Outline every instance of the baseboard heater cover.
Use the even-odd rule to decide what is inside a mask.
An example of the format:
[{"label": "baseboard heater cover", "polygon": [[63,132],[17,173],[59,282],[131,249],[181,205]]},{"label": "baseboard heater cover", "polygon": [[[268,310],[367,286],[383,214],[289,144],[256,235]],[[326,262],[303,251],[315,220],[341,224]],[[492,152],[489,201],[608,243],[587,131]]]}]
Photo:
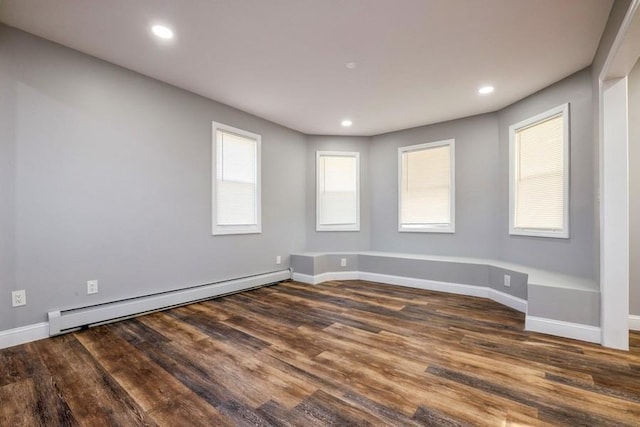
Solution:
[{"label": "baseboard heater cover", "polygon": [[183,305],[232,293],[259,287],[291,279],[291,269],[273,272],[225,281],[184,289],[128,299],[109,303],[72,309],[48,312],[49,328],[49,335],[53,336],[63,334],[84,327],[98,324],[177,306]]}]

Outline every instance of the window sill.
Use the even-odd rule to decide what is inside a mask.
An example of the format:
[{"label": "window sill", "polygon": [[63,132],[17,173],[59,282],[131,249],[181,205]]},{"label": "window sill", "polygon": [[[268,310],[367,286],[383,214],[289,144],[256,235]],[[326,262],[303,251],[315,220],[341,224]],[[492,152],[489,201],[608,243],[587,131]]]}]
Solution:
[{"label": "window sill", "polygon": [[534,237],[552,238],[565,239],[569,239],[569,234],[568,230],[554,231],[544,230],[522,229],[513,229],[509,231],[509,235],[517,236]]},{"label": "window sill", "polygon": [[427,227],[429,226],[421,227],[404,227],[400,226],[398,229],[398,232],[405,233],[436,233],[455,234],[455,228],[450,226],[444,227]]},{"label": "window sill", "polygon": [[212,235],[228,235],[251,234],[261,234],[261,227],[257,226],[243,227],[232,226],[226,227],[216,226],[212,231]]}]

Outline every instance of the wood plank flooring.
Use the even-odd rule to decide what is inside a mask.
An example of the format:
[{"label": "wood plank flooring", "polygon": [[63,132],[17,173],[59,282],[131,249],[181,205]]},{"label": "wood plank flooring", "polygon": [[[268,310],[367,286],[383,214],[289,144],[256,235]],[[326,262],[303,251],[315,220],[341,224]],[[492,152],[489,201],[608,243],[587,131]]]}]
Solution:
[{"label": "wood plank flooring", "polygon": [[631,352],[611,351],[600,346],[523,331],[524,315],[488,300],[358,281],[335,281],[313,286],[290,282],[166,311],[7,349],[0,350],[0,426],[201,426],[426,425],[435,426],[640,425],[640,333],[631,333]]}]

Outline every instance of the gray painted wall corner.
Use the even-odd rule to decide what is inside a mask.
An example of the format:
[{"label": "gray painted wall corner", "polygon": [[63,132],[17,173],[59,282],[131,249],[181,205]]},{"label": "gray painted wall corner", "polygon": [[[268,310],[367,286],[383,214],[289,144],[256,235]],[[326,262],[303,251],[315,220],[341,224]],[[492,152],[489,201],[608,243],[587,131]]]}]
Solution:
[{"label": "gray painted wall corner", "polygon": [[[305,159],[306,171],[306,245],[307,251],[349,251],[368,250],[370,246],[371,234],[370,218],[372,209],[370,202],[372,190],[370,186],[370,178],[371,170],[369,153],[370,147],[370,137],[333,136],[306,136],[306,155]],[[360,231],[316,231],[316,151],[348,151],[360,153]]]},{"label": "gray painted wall corner", "polygon": [[[337,253],[335,254],[328,254],[316,258],[315,267],[315,274],[320,274],[328,272],[349,271],[358,271],[360,266],[359,261],[359,255],[346,253],[344,254]],[[343,258],[346,262],[346,266],[341,266],[341,261]]]},{"label": "gray painted wall corner", "polygon": [[290,266],[294,273],[297,273],[307,275],[315,275],[315,266],[314,257],[301,254],[292,254],[290,258]]},{"label": "gray painted wall corner", "polygon": [[[493,266],[489,265],[488,268],[489,279],[488,277],[488,286],[496,290],[527,300],[528,298],[528,275],[524,273]],[[510,276],[510,287],[505,286],[505,275]]]}]

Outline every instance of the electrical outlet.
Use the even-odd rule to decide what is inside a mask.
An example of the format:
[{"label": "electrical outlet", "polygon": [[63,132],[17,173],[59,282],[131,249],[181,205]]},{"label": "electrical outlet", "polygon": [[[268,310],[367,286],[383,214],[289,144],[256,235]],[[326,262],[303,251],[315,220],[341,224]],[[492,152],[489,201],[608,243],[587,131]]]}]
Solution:
[{"label": "electrical outlet", "polygon": [[87,294],[94,294],[98,293],[98,280],[91,280],[87,281]]},{"label": "electrical outlet", "polygon": [[22,306],[26,305],[26,291],[24,290],[19,290],[15,291],[12,291],[12,306],[15,307]]},{"label": "electrical outlet", "polygon": [[347,259],[345,258],[341,258],[341,267],[346,267],[347,265]]},{"label": "electrical outlet", "polygon": [[505,287],[509,287],[511,286],[510,282],[511,276],[509,275],[504,275],[504,285]]},{"label": "electrical outlet", "polygon": [[281,264],[282,260],[280,255],[277,255],[276,258],[276,264],[279,264],[277,265]]}]

